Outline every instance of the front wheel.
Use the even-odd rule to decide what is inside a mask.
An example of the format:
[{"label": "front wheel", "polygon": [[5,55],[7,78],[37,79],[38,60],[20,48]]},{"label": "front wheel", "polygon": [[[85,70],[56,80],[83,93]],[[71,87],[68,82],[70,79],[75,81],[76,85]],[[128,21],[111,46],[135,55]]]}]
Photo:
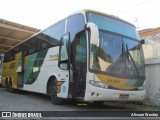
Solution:
[{"label": "front wheel", "polygon": [[59,105],[64,103],[64,99],[62,98],[57,97],[57,80],[54,78],[51,82],[52,87],[51,94],[51,100],[53,104],[58,105]]}]

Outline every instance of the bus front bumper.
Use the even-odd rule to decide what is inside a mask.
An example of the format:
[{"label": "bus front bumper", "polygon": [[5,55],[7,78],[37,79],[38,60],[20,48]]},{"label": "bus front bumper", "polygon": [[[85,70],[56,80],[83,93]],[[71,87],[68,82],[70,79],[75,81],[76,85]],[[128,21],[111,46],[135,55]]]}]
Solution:
[{"label": "bus front bumper", "polygon": [[143,101],[143,100],[145,96],[145,90],[137,91],[129,91],[121,90],[107,89],[95,87],[93,87],[93,88],[87,91],[86,92],[85,97],[85,101]]}]

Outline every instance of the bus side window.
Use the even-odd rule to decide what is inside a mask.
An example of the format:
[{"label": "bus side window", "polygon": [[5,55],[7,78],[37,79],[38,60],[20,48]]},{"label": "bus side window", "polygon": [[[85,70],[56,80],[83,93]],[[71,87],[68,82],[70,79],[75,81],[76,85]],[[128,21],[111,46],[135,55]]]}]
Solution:
[{"label": "bus side window", "polygon": [[64,36],[65,30],[65,20],[64,20],[62,21],[61,21],[54,25],[49,28],[50,30],[48,35],[50,38],[48,39],[52,42],[53,42],[54,47],[55,46],[59,45],[59,42],[62,36],[63,34]]},{"label": "bus side window", "polygon": [[29,54],[34,54],[32,53],[38,52],[38,48],[37,50],[39,41],[36,36],[32,38],[31,39],[31,40],[27,42],[29,51]]},{"label": "bus side window", "polygon": [[[65,20],[63,20],[53,25],[49,28],[47,33],[45,33],[45,30],[44,33],[45,34],[47,35],[45,35],[46,39],[44,40],[48,40],[46,42],[48,43],[47,47],[49,48],[50,47],[59,46],[61,37],[62,37],[63,34],[64,36],[65,30]],[[43,47],[45,47],[44,45]]]},{"label": "bus side window", "polygon": [[35,52],[35,51],[34,47],[33,49],[31,48],[29,52],[31,54]]},{"label": "bus side window", "polygon": [[22,55],[23,57],[27,55],[28,55],[28,50],[29,48],[27,43],[25,42],[23,43],[22,44]]},{"label": "bus side window", "polygon": [[49,47],[47,43],[45,42],[43,42],[42,45],[42,50],[48,48]]},{"label": "bus side window", "polygon": [[70,36],[71,42],[72,42],[76,35],[78,33],[83,30],[84,30],[85,22],[84,16],[81,14],[75,14],[77,15],[70,16],[67,21],[67,32],[70,32]]}]

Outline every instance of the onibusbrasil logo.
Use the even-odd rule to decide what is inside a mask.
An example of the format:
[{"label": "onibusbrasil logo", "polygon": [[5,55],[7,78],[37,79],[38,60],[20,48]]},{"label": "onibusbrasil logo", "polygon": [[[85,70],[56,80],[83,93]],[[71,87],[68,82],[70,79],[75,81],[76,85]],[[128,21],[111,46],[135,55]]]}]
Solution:
[{"label": "onibusbrasil logo", "polygon": [[27,117],[32,118],[41,118],[42,116],[43,115],[39,112],[10,112],[6,111],[8,112],[2,112],[2,118],[8,118],[13,117],[18,118],[16,117],[21,118],[29,118]]}]

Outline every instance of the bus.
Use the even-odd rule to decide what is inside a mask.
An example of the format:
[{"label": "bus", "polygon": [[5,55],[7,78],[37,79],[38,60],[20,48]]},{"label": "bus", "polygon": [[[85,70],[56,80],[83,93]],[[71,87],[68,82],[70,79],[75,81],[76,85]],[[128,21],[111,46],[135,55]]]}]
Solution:
[{"label": "bus", "polygon": [[141,41],[136,30],[136,27],[132,24],[115,16],[91,10],[82,10],[71,15],[52,25],[46,29],[37,33],[15,47],[5,52],[2,70],[2,85],[10,92],[14,92],[16,89],[40,93],[50,95],[53,104],[62,104],[67,99],[73,99],[86,101],[95,103],[96,104],[102,104],[106,101],[143,101],[145,93],[145,73],[144,58]]},{"label": "bus", "polygon": [[1,80],[2,68],[3,56],[3,54],[0,54],[0,87],[1,85]]}]

